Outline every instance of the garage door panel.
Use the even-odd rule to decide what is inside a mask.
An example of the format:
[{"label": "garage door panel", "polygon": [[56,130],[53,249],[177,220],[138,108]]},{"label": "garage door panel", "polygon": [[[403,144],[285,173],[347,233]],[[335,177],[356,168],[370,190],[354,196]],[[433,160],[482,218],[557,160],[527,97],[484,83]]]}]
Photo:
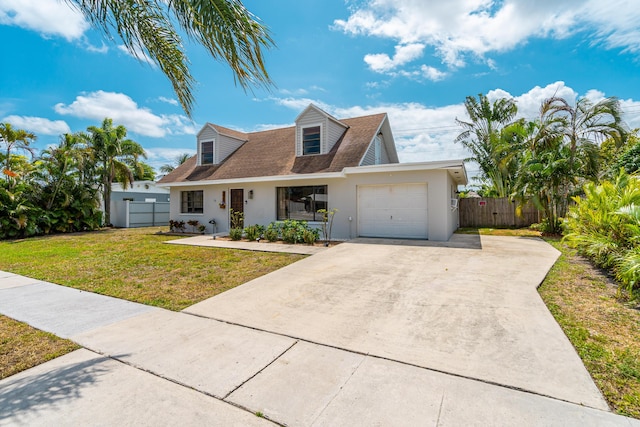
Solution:
[{"label": "garage door panel", "polygon": [[390,185],[358,186],[358,217],[359,235],[365,237],[390,237],[413,238],[427,238],[427,184],[395,184]]}]

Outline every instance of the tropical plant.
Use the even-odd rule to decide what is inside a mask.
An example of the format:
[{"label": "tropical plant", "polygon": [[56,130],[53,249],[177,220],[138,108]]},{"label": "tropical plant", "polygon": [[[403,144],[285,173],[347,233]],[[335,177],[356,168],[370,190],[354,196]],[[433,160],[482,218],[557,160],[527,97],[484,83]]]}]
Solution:
[{"label": "tropical plant", "polygon": [[640,283],[640,253],[638,249],[640,241],[640,178],[628,175],[622,170],[614,181],[605,181],[598,185],[588,182],[584,187],[584,197],[574,197],[575,205],[570,208],[566,221],[567,233],[564,240],[581,253],[591,258],[599,266],[612,270],[621,283],[629,289],[637,288]]},{"label": "tropical plant", "polygon": [[111,183],[117,180],[126,189],[128,185],[133,182],[133,174],[129,166],[131,164],[136,164],[139,157],[146,157],[144,150],[140,144],[126,138],[127,130],[123,125],[114,126],[111,118],[104,118],[101,127],[92,126],[88,128],[88,145],[91,151],[93,159],[96,165],[99,178],[99,187],[102,191],[106,224],[110,224]]},{"label": "tropical plant", "polygon": [[244,213],[233,209],[230,209],[230,227],[232,228],[239,229],[243,230],[244,217]]},{"label": "tropical plant", "polygon": [[273,242],[277,241],[279,239],[280,231],[280,227],[278,223],[272,222],[266,228],[264,234],[264,236],[268,241]]},{"label": "tropical plant", "polygon": [[260,239],[265,230],[265,227],[260,225],[251,225],[244,228],[244,232],[246,236],[246,238],[250,241],[255,241]]},{"label": "tropical plant", "polygon": [[321,209],[317,212],[322,214],[322,231],[324,238],[325,242],[325,246],[329,246],[331,239],[331,235],[333,222],[335,214],[339,209],[333,208],[329,210],[325,209]]},{"label": "tropical plant", "polygon": [[242,240],[243,230],[242,228],[235,228],[231,227],[229,231],[229,236],[233,241]]},{"label": "tropical plant", "polygon": [[464,121],[456,119],[457,124],[464,129],[454,141],[463,144],[473,155],[467,159],[478,163],[481,172],[480,179],[486,193],[501,197],[511,196],[518,164],[518,155],[521,151],[516,148],[521,141],[526,130],[523,120],[514,121],[517,111],[517,107],[513,99],[502,98],[491,103],[485,95],[479,94],[477,98],[470,96],[465,99],[465,108],[470,121]]},{"label": "tropical plant", "polygon": [[539,118],[531,124],[526,138],[515,187],[515,193],[522,202],[529,198],[544,214],[549,233],[561,233],[561,218],[565,215],[570,197],[580,191],[581,184],[588,181],[597,181],[599,174],[598,154],[599,150],[598,143],[609,138],[621,144],[627,134],[621,121],[619,102],[614,98],[608,98],[594,104],[586,98],[579,99],[574,107],[565,100],[558,97],[546,99],[541,105]]},{"label": "tropical plant", "polygon": [[262,49],[273,47],[273,42],[267,28],[245,8],[240,0],[216,0],[212,1],[178,0],[169,1],[151,0],[114,1],[110,0],[89,1],[83,0],[65,0],[80,11],[94,27],[110,39],[116,34],[132,54],[141,59],[148,58],[157,64],[170,81],[180,103],[187,115],[191,116],[193,101],[192,89],[194,84],[180,33],[201,44],[214,59],[226,62],[233,72],[234,79],[244,88],[255,85],[271,86],[271,81],[265,68]]},{"label": "tropical plant", "polygon": [[21,129],[16,129],[9,123],[0,123],[0,144],[4,145],[4,168],[3,173],[8,182],[13,182],[16,174],[16,172],[11,170],[10,164],[12,156],[10,152],[17,150],[29,152],[33,157],[34,150],[29,144],[36,139],[36,135],[28,131]]},{"label": "tropical plant", "polygon": [[613,166],[613,170],[619,171],[622,167],[628,174],[635,174],[640,173],[640,139],[635,135],[629,138],[630,143],[627,147],[619,156]]},{"label": "tropical plant", "polygon": [[188,159],[192,157],[192,155],[188,153],[183,153],[177,156],[172,164],[165,164],[161,166],[160,165],[159,171],[164,174],[169,174],[179,166],[186,162]]}]

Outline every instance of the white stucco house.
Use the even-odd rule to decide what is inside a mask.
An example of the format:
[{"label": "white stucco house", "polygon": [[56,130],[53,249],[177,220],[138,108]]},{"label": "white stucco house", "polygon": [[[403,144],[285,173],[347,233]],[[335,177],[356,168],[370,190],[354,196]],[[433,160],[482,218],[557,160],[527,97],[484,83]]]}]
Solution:
[{"label": "white stucco house", "polygon": [[213,231],[208,221],[215,219],[219,233],[229,230],[229,209],[244,212],[244,225],[259,224],[266,225],[273,221],[292,219],[303,220],[320,225],[321,215],[316,212],[320,209],[338,209],[334,219],[332,238],[377,237],[423,239],[446,241],[458,227],[457,186],[467,184],[467,173],[462,160],[409,163],[399,163],[394,139],[385,113],[338,120],[314,105],[309,105],[295,120],[294,126],[263,131],[246,133],[207,123],[197,135],[197,154],[175,170],[158,181],[158,186],[170,188],[170,218],[176,220],[196,219]]}]

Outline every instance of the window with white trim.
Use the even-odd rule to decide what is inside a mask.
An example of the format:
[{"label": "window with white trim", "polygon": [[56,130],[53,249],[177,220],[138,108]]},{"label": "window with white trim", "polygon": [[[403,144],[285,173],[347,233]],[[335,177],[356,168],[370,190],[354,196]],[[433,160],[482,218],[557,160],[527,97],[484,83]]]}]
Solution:
[{"label": "window with white trim", "polygon": [[311,127],[307,127],[302,129],[302,154],[305,155],[321,154],[321,126],[313,126]]},{"label": "window with white trim", "polygon": [[201,144],[201,160],[200,164],[205,165],[214,164],[214,141],[212,140],[210,141],[203,141]]},{"label": "window with white trim", "polygon": [[181,213],[203,213],[203,190],[198,190],[194,191],[181,191]]},{"label": "window with white trim", "polygon": [[290,219],[294,220],[315,221],[322,221],[322,215],[317,212],[321,209],[327,209],[328,203],[328,194],[326,184],[319,186],[280,187],[277,187],[277,220],[285,220]]}]

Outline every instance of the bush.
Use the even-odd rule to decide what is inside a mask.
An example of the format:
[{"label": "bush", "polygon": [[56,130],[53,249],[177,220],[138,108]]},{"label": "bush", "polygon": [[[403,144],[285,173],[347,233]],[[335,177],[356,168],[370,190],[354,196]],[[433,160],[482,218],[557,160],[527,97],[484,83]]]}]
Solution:
[{"label": "bush", "polygon": [[246,234],[246,238],[251,241],[258,240],[262,235],[264,231],[264,227],[260,225],[253,225],[245,227],[244,232]]},{"label": "bush", "polygon": [[264,233],[264,236],[268,241],[273,242],[277,241],[279,238],[280,232],[280,228],[278,224],[276,223],[272,223],[267,226],[267,227]]},{"label": "bush", "polygon": [[611,270],[622,285],[631,291],[640,287],[640,254],[638,247],[640,240],[640,179],[621,172],[614,182],[604,181],[601,185],[589,184],[584,186],[585,197],[574,197],[576,205],[570,208],[566,221],[567,233],[565,240],[569,245],[576,248],[582,254],[592,259],[598,266]]},{"label": "bush", "polygon": [[303,241],[308,244],[314,244],[319,238],[319,233],[318,229],[307,229],[303,231]]},{"label": "bush", "polygon": [[243,233],[243,229],[239,228],[231,228],[229,231],[229,236],[233,241],[241,240]]}]

